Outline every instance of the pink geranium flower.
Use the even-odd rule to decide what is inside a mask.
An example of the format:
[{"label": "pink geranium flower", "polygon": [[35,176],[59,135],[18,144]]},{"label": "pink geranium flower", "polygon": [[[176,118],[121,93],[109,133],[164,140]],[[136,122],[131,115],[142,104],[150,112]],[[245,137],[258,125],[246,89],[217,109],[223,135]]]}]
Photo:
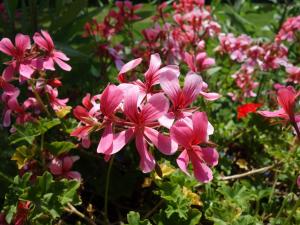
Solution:
[{"label": "pink geranium flower", "polygon": [[69,60],[69,59],[63,52],[56,50],[52,39],[48,32],[46,31],[41,30],[41,33],[36,32],[33,37],[34,42],[44,51],[46,52],[46,56],[42,59],[43,63],[43,68],[49,70],[55,70],[54,66],[54,62],[62,69],[66,71],[70,71],[71,70],[71,66],[64,62]]},{"label": "pink geranium flower", "polygon": [[113,145],[111,151],[102,151],[103,154],[110,155],[119,151],[133,138],[135,138],[136,147],[140,157],[140,168],[145,173],[152,171],[155,165],[155,160],[151,153],[148,151],[147,142],[151,143],[159,149],[163,154],[170,155],[174,153],[177,149],[177,144],[170,139],[170,137],[163,135],[153,128],[159,126],[157,120],[166,113],[169,107],[168,100],[161,93],[152,95],[146,104],[139,106],[138,101],[139,96],[137,88],[131,88],[125,93],[124,102],[124,113],[127,120],[123,123],[128,129],[113,135]]},{"label": "pink geranium flower", "polygon": [[3,38],[0,42],[0,51],[8,55],[13,57],[14,58],[10,61],[6,63],[8,65],[4,71],[3,72],[3,79],[10,81],[13,77],[14,73],[17,72],[24,78],[22,79],[30,79],[32,74],[34,73],[35,69],[33,65],[33,61],[29,58],[26,55],[27,50],[31,48],[30,39],[29,35],[24,35],[20,33],[16,35],[15,40],[15,47],[12,43],[8,38]]},{"label": "pink geranium flower", "polygon": [[180,87],[179,80],[177,74],[169,72],[170,73],[165,73],[161,74],[160,79],[160,83],[161,87],[164,92],[170,99],[172,103],[172,106],[169,112],[160,119],[160,123],[165,127],[170,128],[173,123],[175,119],[179,119],[186,116],[190,116],[195,109],[191,109],[190,106],[196,98],[200,95],[209,100],[215,100],[220,96],[216,93],[207,93],[203,91],[203,88],[206,88],[207,86],[202,80],[200,76],[192,72],[188,73],[185,79],[184,85],[182,89]]},{"label": "pink geranium flower", "polygon": [[215,60],[212,58],[207,57],[207,55],[205,52],[201,52],[196,55],[197,56],[187,53],[189,52],[185,52],[185,57],[184,59],[188,66],[191,71],[196,72],[201,72],[206,70],[213,66],[215,64]]},{"label": "pink geranium flower", "polygon": [[[152,54],[150,58],[149,68],[148,69],[144,74],[144,81],[142,81],[138,79],[132,82],[133,84],[137,85],[142,93],[147,94],[152,94],[154,93],[153,86],[159,84],[159,80],[160,74],[165,73],[163,74],[170,73],[176,74],[177,78],[179,75],[179,70],[178,66],[174,65],[170,65],[160,68],[162,63],[159,54]],[[124,74],[138,66],[142,61],[142,60],[143,59],[139,58],[129,62],[124,65],[123,66],[120,71],[118,77],[119,81],[123,82],[127,82],[124,76]]]},{"label": "pink geranium flower", "polygon": [[198,145],[205,145],[208,141],[208,136],[213,133],[213,127],[209,123],[206,114],[203,112],[197,112],[193,114],[192,119],[188,118],[188,117],[177,121],[170,129],[171,138],[184,148],[182,152],[177,159],[177,163],[180,169],[184,172],[189,175],[187,168],[190,160],[193,166],[195,178],[201,182],[207,183],[213,179],[212,170],[208,167],[217,165],[219,156],[217,151],[213,148],[209,147],[202,147]]},{"label": "pink geranium flower", "polygon": [[258,111],[259,114],[266,117],[278,117],[292,122],[296,122],[300,121],[300,117],[299,116],[295,116],[294,110],[296,102],[297,97],[299,96],[300,92],[298,92],[291,86],[287,86],[289,87],[283,87],[278,89],[277,94],[277,100],[280,107],[278,110],[274,111]]}]

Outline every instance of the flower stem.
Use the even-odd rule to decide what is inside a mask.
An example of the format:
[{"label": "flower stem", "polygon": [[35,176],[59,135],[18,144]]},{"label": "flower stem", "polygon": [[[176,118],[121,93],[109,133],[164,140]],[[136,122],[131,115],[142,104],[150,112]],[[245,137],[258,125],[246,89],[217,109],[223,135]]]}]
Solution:
[{"label": "flower stem", "polygon": [[264,168],[254,169],[245,173],[233,175],[231,176],[227,176],[221,177],[221,180],[226,180],[237,179],[248,176],[258,173],[264,172],[268,170],[273,168],[276,165],[269,165],[271,166],[262,167]]},{"label": "flower stem", "polygon": [[109,162],[107,174],[106,179],[105,189],[104,204],[104,213],[105,221],[108,225],[110,222],[109,223],[108,212],[108,196],[110,180],[111,171],[114,159],[114,155],[113,155],[110,160]]},{"label": "flower stem", "polygon": [[36,90],[33,83],[31,83],[32,91],[35,96],[35,97],[39,104],[46,113],[48,117],[49,116],[50,117],[51,115],[47,108],[42,100],[40,96]]}]

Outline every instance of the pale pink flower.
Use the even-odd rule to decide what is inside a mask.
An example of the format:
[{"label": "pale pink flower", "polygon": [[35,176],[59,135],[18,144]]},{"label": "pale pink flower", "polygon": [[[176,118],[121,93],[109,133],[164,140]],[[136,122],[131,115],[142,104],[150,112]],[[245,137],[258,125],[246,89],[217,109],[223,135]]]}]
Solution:
[{"label": "pale pink flower", "polygon": [[217,165],[219,156],[217,151],[213,148],[209,147],[201,147],[201,145],[205,145],[208,141],[208,136],[213,133],[213,128],[209,123],[206,114],[203,112],[197,112],[193,114],[192,119],[187,117],[183,119],[176,121],[174,125],[171,127],[170,132],[171,138],[184,148],[183,150],[177,159],[177,163],[180,169],[184,172],[189,175],[187,168],[190,160],[193,166],[195,178],[201,182],[207,183],[212,180],[213,176],[210,167]]}]

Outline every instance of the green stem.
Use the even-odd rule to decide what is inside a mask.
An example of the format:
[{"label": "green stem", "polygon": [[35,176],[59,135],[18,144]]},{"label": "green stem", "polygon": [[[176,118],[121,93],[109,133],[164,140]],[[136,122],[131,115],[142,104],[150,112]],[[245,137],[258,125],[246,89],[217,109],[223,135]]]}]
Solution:
[{"label": "green stem", "polygon": [[283,224],[284,225],[288,225],[290,220],[291,220],[292,217],[295,213],[297,209],[300,205],[300,199],[298,199],[291,212]]},{"label": "green stem", "polygon": [[275,218],[275,223],[277,221],[281,214],[287,202],[288,197],[289,196],[285,197],[281,206]]},{"label": "green stem", "polygon": [[12,179],[0,171],[0,178],[3,180],[7,181],[9,183],[13,184],[14,182]]},{"label": "green stem", "polygon": [[51,115],[47,108],[42,100],[40,96],[36,90],[33,83],[31,82],[32,91],[35,96],[36,99],[44,111],[46,112],[47,116],[51,117]]},{"label": "green stem", "polygon": [[278,173],[277,170],[275,173],[275,177],[273,185],[271,191],[268,201],[269,205],[270,204],[274,194],[276,186],[276,184],[278,180]]},{"label": "green stem", "polygon": [[113,155],[110,160],[107,173],[105,188],[104,205],[104,215],[106,223],[109,224],[110,222],[109,223],[108,212],[108,196],[110,180],[111,171],[114,159],[114,155]]}]

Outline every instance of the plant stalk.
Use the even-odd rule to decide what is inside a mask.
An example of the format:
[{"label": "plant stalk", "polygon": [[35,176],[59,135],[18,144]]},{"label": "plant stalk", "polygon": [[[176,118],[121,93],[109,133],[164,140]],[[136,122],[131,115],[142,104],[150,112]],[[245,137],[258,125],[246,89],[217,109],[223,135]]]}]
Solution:
[{"label": "plant stalk", "polygon": [[110,181],[111,171],[114,159],[114,155],[113,155],[110,160],[109,162],[107,174],[106,179],[105,189],[104,202],[104,213],[105,221],[108,225],[110,222],[109,223],[108,212],[108,199],[109,189]]}]

